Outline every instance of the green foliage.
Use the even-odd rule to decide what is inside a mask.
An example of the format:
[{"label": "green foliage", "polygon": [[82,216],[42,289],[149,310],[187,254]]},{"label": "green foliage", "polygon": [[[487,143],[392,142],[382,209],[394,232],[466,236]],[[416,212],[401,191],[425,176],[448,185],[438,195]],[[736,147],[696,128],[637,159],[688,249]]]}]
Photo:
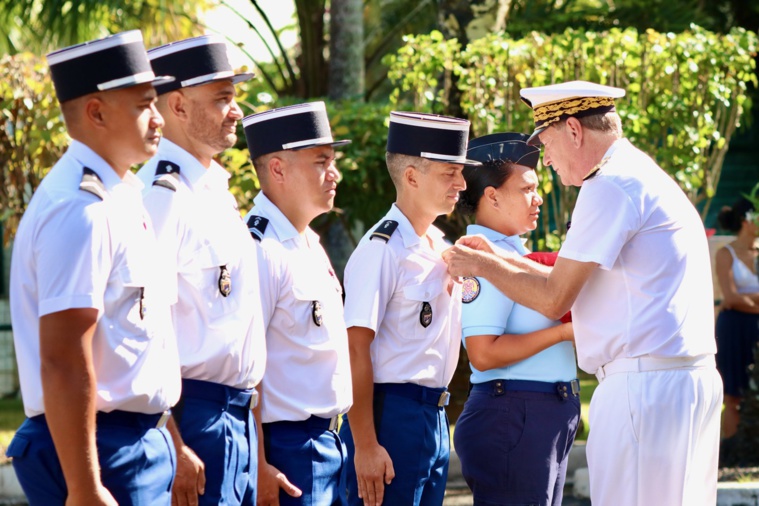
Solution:
[{"label": "green foliage", "polygon": [[0,83],[0,180],[0,220],[3,224],[5,244],[14,235],[20,219],[34,191],[42,178],[62,154],[68,142],[68,138],[54,95],[52,82],[49,77],[46,63],[28,52],[13,56],[6,56],[0,59],[0,73],[4,76]]},{"label": "green foliage", "polygon": [[[519,90],[524,87],[539,86],[576,79],[621,87],[627,90],[627,97],[617,101],[617,108],[622,119],[626,137],[654,157],[663,169],[673,176],[694,204],[709,200],[715,193],[729,141],[750,103],[747,94],[748,85],[757,86],[754,58],[757,52],[757,34],[736,27],[727,35],[718,35],[692,25],[690,30],[679,34],[617,29],[601,32],[568,29],[562,33],[549,35],[534,32],[517,41],[502,33],[489,35],[470,43],[463,52],[455,51],[456,41],[441,41],[437,33],[409,38],[397,56],[386,59],[396,86],[395,96],[412,104],[417,110],[438,111],[435,106],[446,101],[437,82],[440,68],[454,61],[462,107],[471,121],[473,134],[478,136],[498,131],[531,131],[533,127],[531,109],[520,103]],[[559,188],[553,172],[542,170],[542,189],[552,215],[550,220],[543,220],[540,232],[535,238],[540,246],[557,246],[576,196],[575,188]]]}]

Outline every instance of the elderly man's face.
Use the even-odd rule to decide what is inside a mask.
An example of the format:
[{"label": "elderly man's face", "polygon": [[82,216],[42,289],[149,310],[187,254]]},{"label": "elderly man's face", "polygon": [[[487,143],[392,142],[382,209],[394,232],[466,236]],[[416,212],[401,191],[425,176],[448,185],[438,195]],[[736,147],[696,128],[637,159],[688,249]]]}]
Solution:
[{"label": "elderly man's face", "polygon": [[576,160],[572,156],[574,150],[570,140],[571,131],[564,125],[553,124],[539,134],[539,138],[544,147],[543,158],[543,164],[551,166],[561,179],[562,183],[566,186],[581,186],[583,174],[578,175]]}]

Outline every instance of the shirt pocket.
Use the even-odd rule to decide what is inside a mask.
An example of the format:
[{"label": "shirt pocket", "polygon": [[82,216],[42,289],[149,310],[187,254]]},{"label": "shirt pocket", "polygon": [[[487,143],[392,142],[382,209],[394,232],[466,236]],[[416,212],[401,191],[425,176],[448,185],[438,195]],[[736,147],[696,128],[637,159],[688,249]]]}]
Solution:
[{"label": "shirt pocket", "polygon": [[326,290],[333,290],[331,286],[317,283],[313,278],[308,280],[295,280],[293,286],[294,305],[292,313],[295,329],[304,329],[303,336],[309,344],[319,344],[329,341],[328,324],[330,319],[336,316],[329,311],[329,305],[324,296]]},{"label": "shirt pocket", "polygon": [[199,293],[201,306],[199,310],[204,312],[209,321],[221,318],[239,309],[239,292],[243,286],[239,277],[240,273],[237,269],[238,262],[231,255],[221,251],[208,244],[193,252],[191,261],[181,276]]},{"label": "shirt pocket", "polygon": [[441,313],[439,305],[435,306],[435,302],[443,290],[442,281],[431,281],[425,283],[407,286],[403,288],[403,305],[401,309],[400,334],[416,340],[426,339],[439,327],[437,323],[440,318],[448,317]]},{"label": "shirt pocket", "polygon": [[150,337],[147,332],[149,328],[146,324],[150,316],[151,305],[155,303],[157,296],[145,287],[149,282],[150,273],[148,268],[139,261],[127,258],[126,262],[117,272],[117,279],[122,288],[122,302],[116,306],[119,313],[116,320],[123,323],[126,335],[143,339]]}]

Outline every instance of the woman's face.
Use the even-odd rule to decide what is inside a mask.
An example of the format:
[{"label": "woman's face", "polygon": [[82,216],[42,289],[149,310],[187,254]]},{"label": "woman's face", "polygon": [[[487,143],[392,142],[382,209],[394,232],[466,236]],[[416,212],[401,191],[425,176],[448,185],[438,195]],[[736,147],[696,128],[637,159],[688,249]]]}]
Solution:
[{"label": "woman's face", "polygon": [[493,196],[495,209],[500,232],[510,236],[523,234],[536,228],[539,215],[539,208],[543,201],[537,190],[538,179],[534,169],[521,165],[515,165],[510,176],[495,192]]}]

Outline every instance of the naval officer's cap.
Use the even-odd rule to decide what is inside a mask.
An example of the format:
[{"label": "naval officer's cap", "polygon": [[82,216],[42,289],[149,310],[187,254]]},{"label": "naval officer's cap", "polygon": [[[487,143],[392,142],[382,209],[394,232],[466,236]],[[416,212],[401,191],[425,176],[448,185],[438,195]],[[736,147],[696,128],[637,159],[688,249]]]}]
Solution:
[{"label": "naval officer's cap", "polygon": [[520,89],[520,98],[533,109],[535,125],[535,129],[528,141],[529,144],[540,145],[539,134],[553,124],[570,117],[581,118],[587,116],[615,111],[615,99],[626,95],[623,89],[607,86],[585,81],[572,81],[563,83],[539,87]]},{"label": "naval officer's cap", "polygon": [[255,76],[253,72],[236,73],[231,65],[228,52],[229,46],[222,36],[212,34],[191,38],[157,47],[149,50],[147,54],[156,73],[176,76],[175,81],[155,87],[159,95],[182,88],[202,85],[221,80],[230,80],[234,84],[248,80]]},{"label": "naval officer's cap", "polygon": [[332,134],[326,109],[324,102],[319,101],[293,105],[269,110],[247,116],[243,120],[243,125],[250,154],[253,160],[263,155],[286,150],[299,150],[322,146],[338,147],[348,144],[351,140],[334,140]]},{"label": "naval officer's cap", "polygon": [[520,133],[507,132],[487,135],[474,139],[468,143],[467,158],[487,164],[489,162],[508,162],[536,169],[540,155],[540,150],[536,146],[528,144],[529,135]]},{"label": "naval officer's cap", "polygon": [[387,143],[387,152],[418,157],[440,162],[475,166],[480,165],[479,161],[466,159],[467,147],[470,125],[468,120],[445,116],[424,113],[392,111],[390,115],[390,119]]},{"label": "naval officer's cap", "polygon": [[173,81],[174,77],[170,75],[156,77],[145,50],[142,34],[139,30],[132,30],[109,36],[105,38],[87,42],[64,48],[50,53],[46,56],[58,99],[61,103],[100,91],[114,90],[149,83],[156,85]]}]

